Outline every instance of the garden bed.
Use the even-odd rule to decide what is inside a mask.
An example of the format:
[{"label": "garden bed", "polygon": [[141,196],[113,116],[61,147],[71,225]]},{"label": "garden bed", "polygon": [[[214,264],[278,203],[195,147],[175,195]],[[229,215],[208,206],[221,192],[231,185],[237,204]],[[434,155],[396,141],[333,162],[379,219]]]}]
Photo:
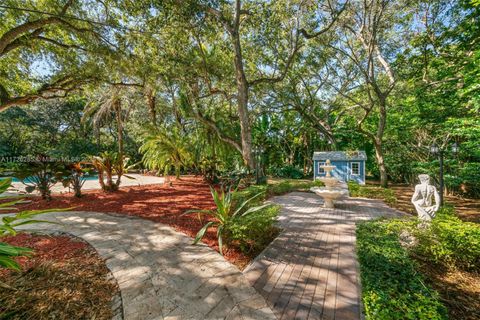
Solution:
[{"label": "garden bed", "polygon": [[478,298],[480,294],[480,228],[476,224],[463,222],[455,217],[452,209],[445,208],[440,211],[437,218],[433,220],[429,227],[422,225],[416,219],[398,220],[378,220],[359,224],[357,231],[357,247],[361,271],[363,299],[367,319],[387,318],[392,319],[445,319],[448,315],[450,319],[480,319],[480,302]]},{"label": "garden bed", "polygon": [[[59,194],[53,194],[53,199],[48,202],[34,196],[31,203],[17,206],[21,210],[60,208],[67,208],[74,207],[74,211],[87,211],[124,214],[132,216],[136,216],[156,222],[167,224],[176,230],[194,238],[203,225],[212,219],[204,216],[200,220],[196,214],[183,215],[187,210],[198,209],[214,209],[215,205],[212,199],[209,185],[200,177],[188,176],[182,176],[180,180],[173,180],[172,187],[166,184],[125,187],[116,192],[106,193],[99,190],[91,190],[83,192],[83,197],[77,199],[71,195]],[[263,196],[256,198],[251,204],[258,204],[268,197],[296,190],[306,190],[313,185],[311,181],[299,180],[276,180],[272,184],[260,186],[252,186],[237,192],[234,196],[239,201],[244,201],[258,193],[263,192]],[[223,252],[226,259],[235,265],[242,270],[263,248],[258,246],[251,252],[242,251],[234,242],[232,246],[224,248]],[[218,251],[219,247],[215,228],[210,228],[202,239],[204,243]],[[262,246],[268,245],[278,234],[278,230],[271,230]]]},{"label": "garden bed", "polygon": [[[393,208],[409,214],[416,216],[417,214],[414,207],[411,202],[411,199],[414,192],[414,186],[403,184],[392,184],[387,188],[381,188],[378,182],[374,181],[367,181],[367,185],[363,186],[353,183],[349,183],[350,195],[353,197],[363,197],[383,200],[388,205]],[[480,223],[480,199],[463,198],[458,196],[450,195],[445,195],[444,198],[445,202],[453,206],[458,217],[464,221],[471,222]]]},{"label": "garden bed", "polygon": [[[0,270],[0,280],[9,287],[0,289],[0,319],[111,319],[114,314],[112,309],[114,301],[120,301],[118,288],[103,260],[99,257],[96,251],[87,243],[65,235],[33,235],[25,233],[21,233],[14,236],[3,237],[2,241],[13,245],[31,248],[35,251],[31,257],[20,257],[16,259],[22,267],[22,271],[18,272],[4,269]],[[121,305],[119,305],[115,312],[121,312]]]},{"label": "garden bed", "polygon": [[[83,198],[76,198],[71,195],[59,194],[53,194],[53,200],[48,202],[35,197],[30,204],[17,206],[21,210],[60,208],[74,207],[74,211],[87,211],[124,214],[139,217],[168,225],[180,232],[184,233],[193,238],[202,227],[210,219],[204,216],[200,221],[196,214],[183,215],[187,210],[196,209],[214,209],[215,207],[209,187],[200,177],[182,176],[181,180],[173,180],[173,187],[166,184],[160,185],[152,185],[125,187],[116,192],[110,193],[105,193],[99,190],[91,190],[83,192]],[[239,248],[231,247],[223,250],[226,259],[242,269],[254,258],[256,253],[244,254]],[[202,241],[215,250],[219,250],[215,227],[211,228],[205,235]]]}]

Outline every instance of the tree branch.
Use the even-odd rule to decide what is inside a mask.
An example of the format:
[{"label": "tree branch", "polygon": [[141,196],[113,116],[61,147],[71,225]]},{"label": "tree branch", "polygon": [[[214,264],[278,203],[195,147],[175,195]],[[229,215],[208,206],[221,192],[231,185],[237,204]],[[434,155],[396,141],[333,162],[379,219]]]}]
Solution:
[{"label": "tree branch", "polygon": [[68,44],[62,43],[56,40],[48,38],[41,36],[36,36],[35,39],[36,39],[51,43],[57,46],[69,49],[70,48],[78,49],[86,52],[88,51],[87,49],[77,45],[72,44]]},{"label": "tree branch", "polygon": [[92,80],[94,78],[76,79],[70,76],[66,76],[49,84],[45,84],[40,88],[33,92],[22,96],[10,97],[5,87],[0,84],[0,112],[5,110],[13,106],[17,106],[26,105],[38,99],[49,99],[64,98],[71,92],[77,89],[82,85]]},{"label": "tree branch", "polygon": [[300,29],[300,33],[307,39],[310,39],[315,38],[327,32],[335,23],[346,8],[348,3],[348,1],[346,1],[342,7],[338,11],[334,13],[331,20],[327,25],[326,27],[317,32],[313,33],[308,33],[304,28]]},{"label": "tree branch", "polygon": [[[0,57],[6,54],[12,50],[24,45],[28,44],[29,41],[35,39],[39,39],[41,34],[45,31],[44,27],[51,25],[62,25],[78,33],[91,32],[95,37],[99,38],[113,46],[108,40],[101,37],[98,33],[91,29],[78,27],[58,16],[49,16],[51,17],[26,22],[11,29],[4,33],[0,38]],[[63,7],[62,12],[66,11],[72,1],[68,1],[66,5]],[[51,42],[56,40],[44,38],[42,40],[49,40]],[[57,46],[61,44],[60,42],[56,41]]]},{"label": "tree branch", "polygon": [[215,122],[207,118],[195,107],[194,106],[193,111],[195,118],[214,130],[219,138],[223,141],[229,144],[235,148],[235,149],[241,153],[242,153],[242,148],[240,144],[236,141],[230,137],[226,136],[218,127]]},{"label": "tree branch", "polygon": [[248,86],[253,86],[257,85],[261,83],[276,83],[281,81],[285,78],[288,73],[289,70],[292,65],[296,55],[301,47],[299,43],[299,33],[297,32],[295,36],[295,42],[293,50],[287,59],[285,67],[283,71],[279,76],[275,77],[264,77],[253,80],[248,82]]}]

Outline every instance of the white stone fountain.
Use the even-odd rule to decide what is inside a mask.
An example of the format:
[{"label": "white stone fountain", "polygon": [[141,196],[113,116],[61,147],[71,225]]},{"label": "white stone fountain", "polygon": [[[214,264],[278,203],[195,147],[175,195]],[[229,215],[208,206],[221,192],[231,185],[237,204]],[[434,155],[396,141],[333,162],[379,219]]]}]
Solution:
[{"label": "white stone fountain", "polygon": [[331,175],[331,171],[332,171],[337,167],[331,164],[330,160],[327,160],[325,164],[319,166],[326,172],[325,177],[317,178],[325,184],[325,187],[312,187],[310,190],[318,195],[324,199],[324,208],[334,208],[334,201],[341,197],[348,196],[348,188],[346,184]]}]

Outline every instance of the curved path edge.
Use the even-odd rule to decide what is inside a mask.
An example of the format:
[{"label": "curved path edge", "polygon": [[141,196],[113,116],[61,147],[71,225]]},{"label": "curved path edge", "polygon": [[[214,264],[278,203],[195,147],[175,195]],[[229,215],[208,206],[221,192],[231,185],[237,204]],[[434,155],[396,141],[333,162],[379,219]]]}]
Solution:
[{"label": "curved path edge", "polygon": [[193,246],[191,238],[174,230],[166,225],[139,218],[118,214],[73,211],[42,214],[42,219],[54,222],[57,224],[25,225],[22,230],[50,232],[55,231],[66,232],[83,239],[92,245],[104,260],[118,283],[122,297],[124,319],[276,319],[265,300],[249,283],[243,274],[214,250],[203,244]]}]

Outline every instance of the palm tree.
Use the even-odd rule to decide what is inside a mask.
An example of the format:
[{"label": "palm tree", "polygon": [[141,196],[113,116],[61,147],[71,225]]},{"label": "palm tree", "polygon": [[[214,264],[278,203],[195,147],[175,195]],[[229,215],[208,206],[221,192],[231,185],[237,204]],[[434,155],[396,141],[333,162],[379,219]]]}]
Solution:
[{"label": "palm tree", "polygon": [[140,148],[140,150],[143,154],[143,162],[145,166],[151,170],[156,170],[159,172],[163,172],[169,182],[168,174],[173,166],[176,177],[179,180],[181,168],[189,166],[192,162],[191,147],[187,138],[179,134],[177,130],[157,130],[155,132],[146,136],[143,144]]},{"label": "palm tree", "polygon": [[[115,121],[117,129],[117,133],[118,153],[116,157],[118,161],[123,163],[124,155],[123,140],[123,125],[127,118],[130,107],[130,103],[128,95],[129,92],[123,88],[116,86],[111,86],[101,92],[98,99],[87,104],[85,108],[85,113],[82,118],[82,122],[88,119],[92,121],[93,127],[97,130],[109,123]],[[117,176],[118,176],[116,184],[119,185],[121,177],[123,173],[123,166],[118,166]],[[128,104],[128,108],[124,107]]]},{"label": "palm tree", "polygon": [[[89,160],[90,164],[94,166],[98,173],[99,184],[104,191],[115,191],[119,188],[121,181],[122,175],[129,178],[132,178],[126,175],[126,174],[130,168],[134,167],[136,164],[129,167],[127,165],[129,158],[124,157],[120,158],[118,153],[112,152],[103,152],[98,156],[91,156]],[[117,180],[113,183],[113,176],[115,173],[117,176]]]}]

